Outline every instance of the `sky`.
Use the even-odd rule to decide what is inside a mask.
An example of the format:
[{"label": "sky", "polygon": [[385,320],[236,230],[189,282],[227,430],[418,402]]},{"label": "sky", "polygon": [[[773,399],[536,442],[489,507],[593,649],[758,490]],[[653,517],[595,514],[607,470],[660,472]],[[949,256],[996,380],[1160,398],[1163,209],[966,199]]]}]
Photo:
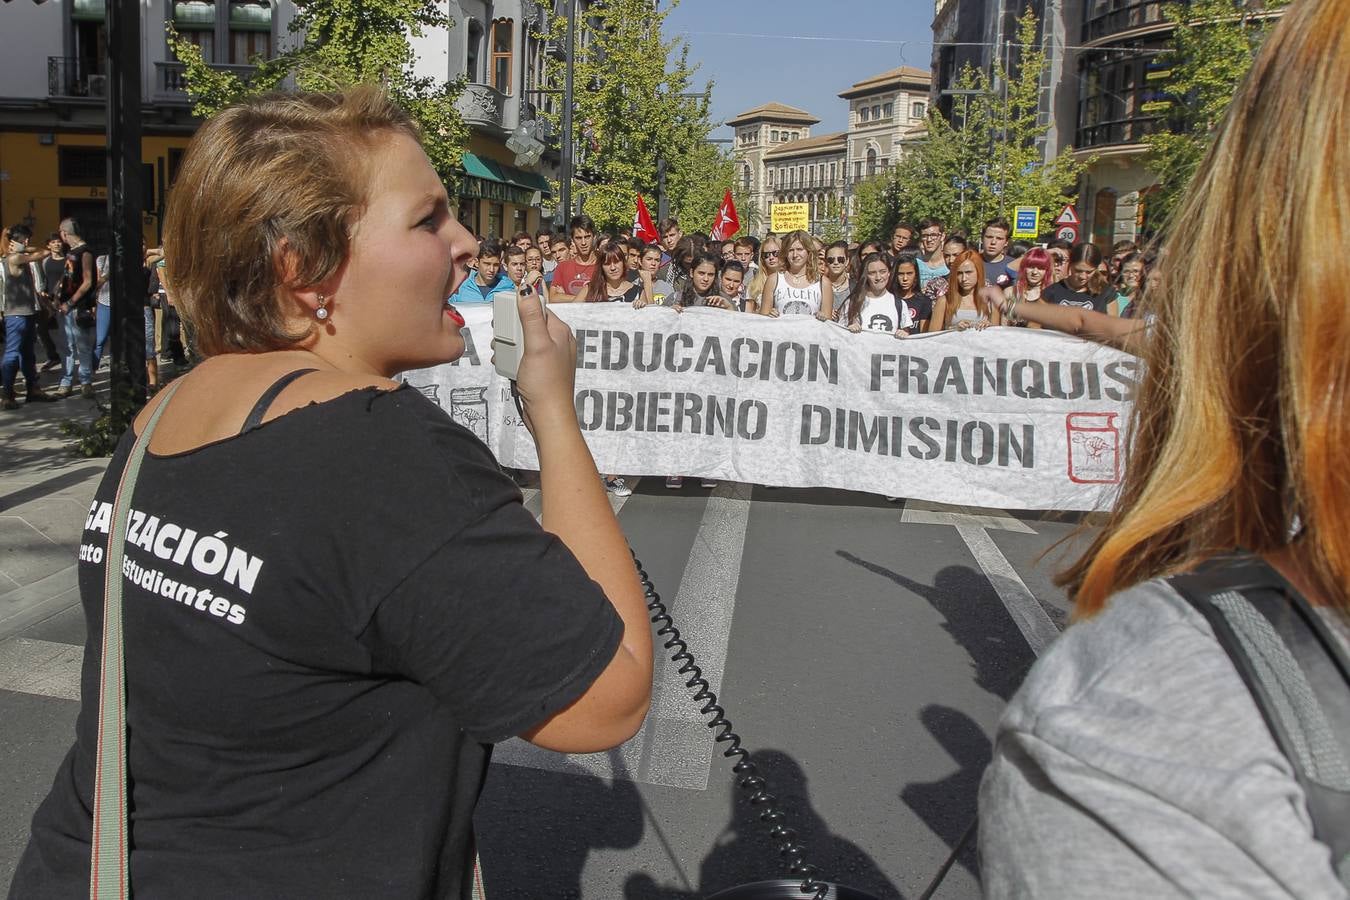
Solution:
[{"label": "sky", "polygon": [[[699,65],[694,81],[697,90],[710,78],[714,81],[711,115],[719,123],[763,102],[776,101],[806,110],[822,121],[811,128],[813,136],[847,129],[847,103],[836,95],[862,79],[902,65],[931,68],[933,0],[681,0],[665,21],[665,38],[682,38],[690,47],[690,61]],[[714,138],[731,138],[732,130],[723,126],[713,133]]]}]

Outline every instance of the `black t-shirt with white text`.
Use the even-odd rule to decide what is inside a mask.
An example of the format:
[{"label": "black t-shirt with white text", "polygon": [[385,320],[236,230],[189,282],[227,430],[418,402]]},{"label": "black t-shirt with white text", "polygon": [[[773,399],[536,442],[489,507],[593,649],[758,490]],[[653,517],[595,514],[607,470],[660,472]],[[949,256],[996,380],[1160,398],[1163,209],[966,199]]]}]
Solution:
[{"label": "black t-shirt with white text", "polygon": [[[473,815],[494,743],[537,725],[575,700],[608,665],[620,641],[623,621],[563,543],[540,528],[483,443],[416,389],[361,390],[295,410],[242,435],[173,455],[146,455],[134,494],[123,563],[129,788],[132,808],[130,882],[137,898],[469,898]],[[132,443],[127,432],[99,487],[85,523],[78,578],[88,629],[76,739],[38,813],[10,895],[27,899],[87,897],[106,546],[112,501]]]},{"label": "black t-shirt with white text", "polygon": [[1064,280],[1048,286],[1043,293],[1043,299],[1047,302],[1055,303],[1060,305],[1094,310],[1098,312],[1106,312],[1108,305],[1118,294],[1109,284],[1100,295],[1094,295],[1086,291],[1074,291]]}]

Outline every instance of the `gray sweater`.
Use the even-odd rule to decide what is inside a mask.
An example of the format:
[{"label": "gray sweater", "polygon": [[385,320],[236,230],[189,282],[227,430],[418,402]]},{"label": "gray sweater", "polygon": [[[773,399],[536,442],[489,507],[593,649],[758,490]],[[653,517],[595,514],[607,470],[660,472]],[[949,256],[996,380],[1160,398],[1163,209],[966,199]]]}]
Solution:
[{"label": "gray sweater", "polygon": [[[1277,898],[1346,898],[1331,865],[1329,848],[1314,839],[1302,791],[1242,681],[1205,620],[1166,584],[1155,580],[1117,594],[1103,613],[1066,631],[1035,666],[999,724],[993,760],[981,783],[979,831],[982,876],[986,897],[1093,898],[1244,897]],[[1346,640],[1346,617],[1328,611],[1329,625]]]}]

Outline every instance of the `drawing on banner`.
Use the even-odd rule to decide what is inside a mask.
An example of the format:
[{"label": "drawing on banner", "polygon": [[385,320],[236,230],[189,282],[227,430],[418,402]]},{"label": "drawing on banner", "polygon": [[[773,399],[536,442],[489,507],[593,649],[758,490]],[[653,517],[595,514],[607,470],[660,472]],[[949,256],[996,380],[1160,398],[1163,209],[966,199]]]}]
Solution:
[{"label": "drawing on banner", "polygon": [[413,384],[405,378],[403,382],[419,392],[432,401],[440,405],[439,390],[441,385],[435,384],[427,384],[423,385]]},{"label": "drawing on banner", "polygon": [[452,388],[450,415],[452,419],[474,433],[483,443],[488,443],[490,435],[488,407],[486,397],[487,387]]},{"label": "drawing on banner", "polygon": [[1068,476],[1071,481],[1082,484],[1112,484],[1120,482],[1119,430],[1116,425],[1117,413],[1071,413],[1066,416],[1066,429],[1069,444],[1068,463]]}]

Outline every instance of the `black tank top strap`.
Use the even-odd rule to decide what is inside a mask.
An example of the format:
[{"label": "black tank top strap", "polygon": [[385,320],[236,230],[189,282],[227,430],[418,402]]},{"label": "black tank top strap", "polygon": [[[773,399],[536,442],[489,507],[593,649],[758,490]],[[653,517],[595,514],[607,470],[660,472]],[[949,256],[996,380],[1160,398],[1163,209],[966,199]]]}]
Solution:
[{"label": "black tank top strap", "polygon": [[267,389],[260,397],[251,410],[240,431],[243,434],[260,426],[267,411],[278,395],[288,386],[303,375],[316,371],[316,368],[305,368],[288,373],[282,376]]}]

